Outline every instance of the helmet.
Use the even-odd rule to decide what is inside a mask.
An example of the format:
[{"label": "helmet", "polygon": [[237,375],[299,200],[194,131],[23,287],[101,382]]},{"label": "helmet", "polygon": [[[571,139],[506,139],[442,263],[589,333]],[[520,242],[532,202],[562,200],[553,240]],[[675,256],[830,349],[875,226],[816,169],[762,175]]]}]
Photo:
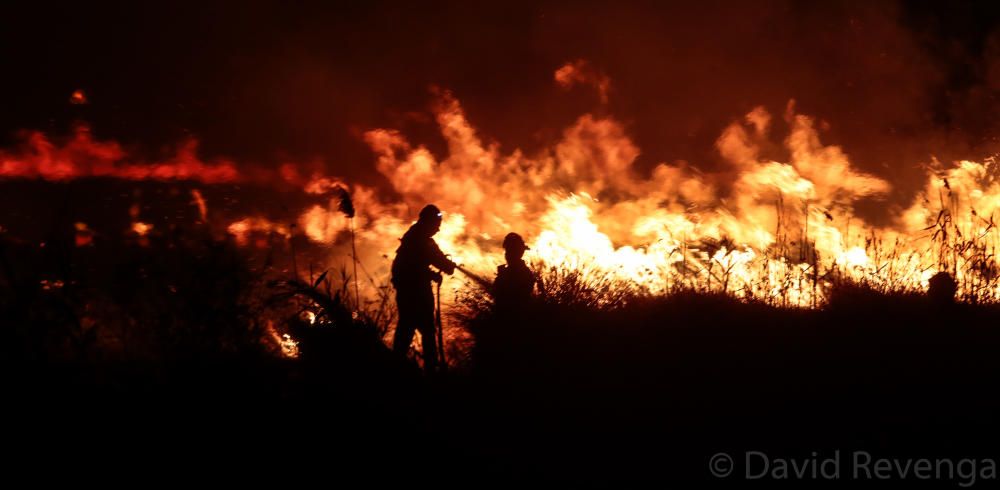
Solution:
[{"label": "helmet", "polygon": [[504,239],[502,245],[505,250],[510,249],[514,249],[523,251],[530,249],[526,245],[522,237],[518,234],[513,232],[507,234]]},{"label": "helmet", "polygon": [[420,212],[418,221],[422,222],[426,222],[434,220],[441,220],[442,214],[439,208],[432,204],[427,204]]}]

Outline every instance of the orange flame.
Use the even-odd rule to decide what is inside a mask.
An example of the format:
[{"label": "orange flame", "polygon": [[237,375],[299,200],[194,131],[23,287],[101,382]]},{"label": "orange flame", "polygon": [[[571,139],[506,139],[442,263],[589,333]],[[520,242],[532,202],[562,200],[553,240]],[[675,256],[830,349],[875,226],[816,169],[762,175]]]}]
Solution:
[{"label": "orange flame", "polygon": [[[654,294],[685,286],[789,305],[814,306],[825,302],[824,283],[845,277],[889,289],[921,290],[936,271],[947,270],[956,276],[961,291],[985,300],[1000,300],[1000,269],[995,251],[1000,240],[994,217],[1000,210],[1000,190],[994,160],[958,162],[954,167],[931,162],[926,184],[917,199],[888,225],[871,225],[853,211],[862,200],[883,200],[893,190],[887,181],[856,169],[840,147],[824,144],[813,118],[796,113],[791,101],[780,119],[759,106],[724,129],[714,145],[727,167],[714,173],[701,172],[686,163],[661,162],[647,173],[634,167],[641,151],[621,122],[608,115],[583,114],[545,147],[530,155],[518,149],[506,153],[474,129],[458,100],[445,90],[435,90],[433,114],[448,151],[441,157],[392,128],[370,129],[362,137],[374,154],[374,166],[393,188],[392,199],[374,188],[315,173],[289,163],[272,172],[251,172],[225,159],[207,163],[196,157],[196,142],[187,142],[165,163],[133,163],[118,143],[98,141],[82,126],[67,144],[57,146],[39,133],[28,133],[22,152],[0,152],[0,178],[42,178],[56,181],[85,177],[198,181],[207,185],[259,180],[295,184],[313,201],[300,211],[294,226],[262,216],[244,217],[226,228],[241,245],[262,244],[261,236],[289,239],[294,232],[331,247],[331,267],[348,256],[350,220],[339,210],[333,189],[347,188],[357,212],[353,222],[361,265],[375,277],[384,277],[399,239],[424,204],[434,202],[446,215],[437,241],[459,264],[488,277],[502,259],[499,239],[512,230],[525,237],[531,249],[527,259],[552,265],[585,266],[625,279]],[[566,89],[581,83],[595,87],[605,103],[612,82],[582,59],[562,66],[554,74],[555,83]],[[765,149],[778,146],[787,151],[787,162],[765,158]],[[208,209],[199,190],[191,193],[203,222]],[[77,228],[77,244],[90,244],[92,234]],[[370,296],[376,294],[374,283],[365,285]]]},{"label": "orange flame", "polygon": [[[884,199],[892,187],[883,179],[855,170],[840,147],[823,145],[811,117],[795,114],[790,103],[785,146],[791,159],[782,163],[761,158],[763,144],[768,146],[773,118],[761,107],[725,129],[716,146],[731,167],[718,174],[704,174],[684,165],[661,163],[646,177],[632,167],[640,151],[617,120],[584,114],[550,147],[531,157],[518,150],[501,155],[496,144],[485,144],[465,116],[458,100],[442,91],[434,112],[450,153],[439,160],[424,147],[411,144],[399,131],[374,129],[364,135],[376,155],[376,166],[402,198],[402,207],[359,199],[360,233],[372,260],[391,255],[415,208],[434,201],[447,213],[437,240],[445,251],[472,270],[489,275],[500,259],[498,237],[515,230],[529,239],[529,258],[551,264],[594,268],[634,282],[652,293],[679,287],[709,289],[790,305],[814,306],[825,301],[819,275],[846,277],[893,289],[918,289],[945,264],[927,252],[934,247],[924,230],[940,212],[939,207],[919,205],[890,227],[868,226],[852,209],[861,199]],[[982,190],[982,185],[970,183],[963,188],[983,216],[992,216],[1000,200],[1000,189]],[[962,182],[985,179],[984,165],[965,161],[947,177]],[[564,66],[556,80],[574,80]],[[982,293],[997,296],[997,283]],[[992,226],[982,225],[979,233],[995,232]],[[939,193],[939,185],[931,184],[927,193]],[[363,195],[364,187],[354,187],[354,195]],[[969,215],[972,208],[950,210]],[[307,215],[321,216],[315,207]],[[932,174],[930,182],[942,182]]]}]

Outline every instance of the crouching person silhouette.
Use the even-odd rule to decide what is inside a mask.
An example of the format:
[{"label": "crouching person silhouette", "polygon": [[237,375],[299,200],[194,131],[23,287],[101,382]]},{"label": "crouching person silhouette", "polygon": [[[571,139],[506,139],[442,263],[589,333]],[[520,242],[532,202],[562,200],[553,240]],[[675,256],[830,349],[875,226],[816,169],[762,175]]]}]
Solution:
[{"label": "crouching person silhouette", "polygon": [[516,233],[508,233],[504,239],[503,246],[505,253],[506,264],[498,267],[496,279],[493,284],[492,293],[497,311],[503,315],[508,315],[522,310],[530,303],[537,280],[535,276],[523,259],[524,252],[529,249],[520,235]]}]

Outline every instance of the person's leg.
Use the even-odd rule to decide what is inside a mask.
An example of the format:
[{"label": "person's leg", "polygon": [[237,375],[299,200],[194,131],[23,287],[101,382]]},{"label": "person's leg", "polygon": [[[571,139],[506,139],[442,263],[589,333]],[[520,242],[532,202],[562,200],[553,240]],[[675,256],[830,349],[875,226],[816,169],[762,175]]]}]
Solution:
[{"label": "person's leg", "polygon": [[420,328],[421,336],[421,341],[423,349],[423,358],[425,371],[429,373],[436,372],[438,362],[437,345],[437,339],[435,332],[434,324],[432,320],[430,329],[424,328]]},{"label": "person's leg", "polygon": [[414,314],[414,309],[412,306],[412,300],[405,295],[397,291],[396,298],[397,304],[398,320],[393,339],[393,351],[404,356],[408,354],[418,322]]},{"label": "person's leg", "polygon": [[411,345],[415,330],[412,325],[408,326],[400,319],[395,331],[393,341],[393,351],[403,355],[407,355]]},{"label": "person's leg", "polygon": [[417,323],[417,328],[421,334],[421,341],[423,349],[423,356],[425,371],[428,373],[436,372],[438,361],[437,343],[434,298],[433,294],[429,287],[421,297],[418,311],[415,315]]}]

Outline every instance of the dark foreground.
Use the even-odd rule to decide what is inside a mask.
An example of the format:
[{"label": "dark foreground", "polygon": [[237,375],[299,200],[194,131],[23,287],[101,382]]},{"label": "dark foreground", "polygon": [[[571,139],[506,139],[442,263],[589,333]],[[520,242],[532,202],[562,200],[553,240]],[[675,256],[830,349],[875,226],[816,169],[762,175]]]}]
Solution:
[{"label": "dark foreground", "polygon": [[[851,294],[822,311],[793,311],[743,304],[715,296],[683,295],[636,304],[618,312],[599,312],[543,305],[514,321],[482,315],[468,326],[478,341],[465,368],[437,379],[424,379],[413,365],[395,358],[361,326],[338,327],[303,342],[301,360],[233,356],[164,362],[10,362],[4,367],[6,467],[41,478],[77,479],[141,484],[155,482],[339,482],[356,479],[425,481],[450,486],[510,480],[555,479],[607,484],[623,480],[697,480],[722,484],[746,483],[746,472],[767,474],[754,482],[825,480],[808,471],[804,478],[773,473],[777,458],[818,461],[840,454],[839,483],[872,482],[878,475],[852,475],[855,454],[863,451],[875,458],[975,459],[975,486],[996,484],[982,477],[982,459],[1000,456],[997,379],[1000,311],[993,307],[931,307],[920,297]],[[734,458],[733,475],[719,480],[710,470],[710,458],[721,451]],[[970,480],[968,465],[941,477],[951,487]],[[746,468],[746,451],[754,451],[753,468]]]}]

